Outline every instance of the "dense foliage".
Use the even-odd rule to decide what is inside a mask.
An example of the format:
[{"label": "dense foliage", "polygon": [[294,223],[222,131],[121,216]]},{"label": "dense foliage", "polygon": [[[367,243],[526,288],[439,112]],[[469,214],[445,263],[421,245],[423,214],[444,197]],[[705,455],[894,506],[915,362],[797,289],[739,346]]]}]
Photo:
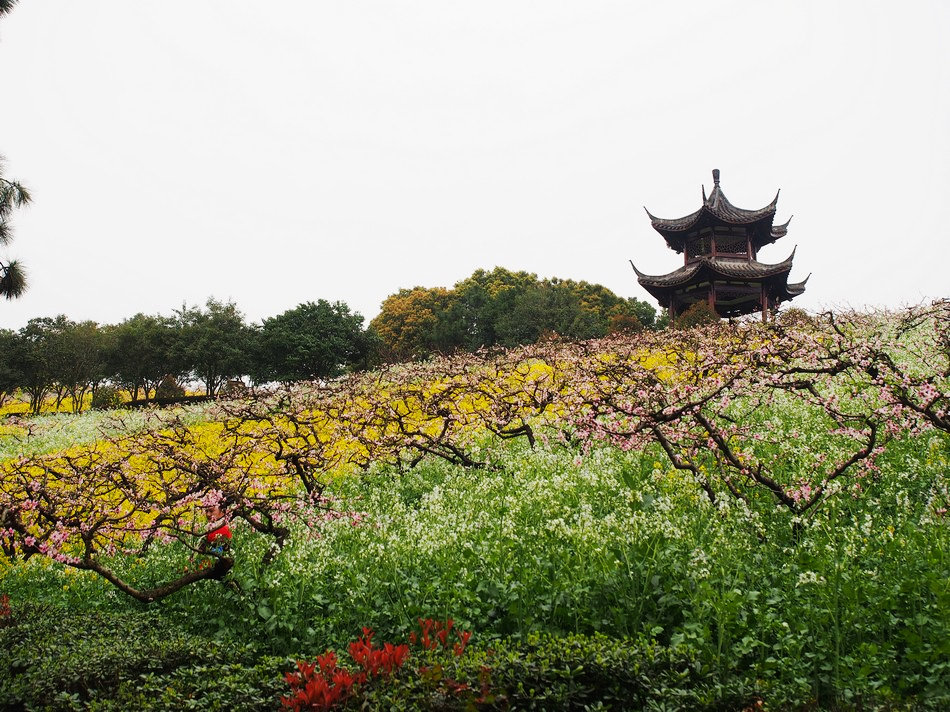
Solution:
[{"label": "dense foliage", "polygon": [[0,642],[5,652],[0,665],[0,709],[35,709],[160,710],[210,709],[273,710],[276,697],[284,691],[279,678],[290,662],[283,658],[262,657],[236,643],[184,631],[152,612],[87,612],[81,615],[63,608],[33,606],[20,608],[14,626],[0,630]]},{"label": "dense foliage", "polygon": [[[5,246],[12,240],[13,234],[11,220],[11,216],[14,210],[28,204],[31,199],[30,193],[22,184],[4,177],[3,157],[0,157],[0,245]],[[0,294],[8,300],[21,296],[27,286],[26,273],[24,267],[16,260],[0,261]],[[0,5],[0,16],[12,10],[12,3]]]},{"label": "dense foliage", "polygon": [[402,290],[384,300],[380,313],[370,325],[380,339],[384,359],[394,361],[422,358],[438,353],[447,354],[458,350],[470,351],[497,346],[509,347],[534,343],[545,337],[556,336],[574,340],[602,337],[611,332],[634,331],[654,326],[656,315],[652,307],[636,299],[619,297],[601,285],[554,278],[539,280],[536,275],[497,267],[490,272],[480,269],[451,289],[418,287]]},{"label": "dense foliage", "polygon": [[321,299],[318,303],[308,302],[275,317],[265,319],[258,336],[254,370],[252,374],[257,382],[278,381],[284,382],[336,377],[349,369],[367,367],[372,359],[373,347],[372,337],[363,330],[363,317],[350,311],[343,302],[329,303]]},{"label": "dense foliage", "polygon": [[[149,601],[163,625],[235,644],[233,665],[272,668],[262,655],[292,656],[309,664],[330,647],[341,656],[364,626],[398,648],[422,618],[450,619],[473,636],[464,655],[409,662],[345,695],[348,704],[423,709],[621,707],[625,698],[646,709],[798,709],[942,709],[950,700],[950,518],[950,420],[950,305],[944,302],[894,315],[792,315],[776,324],[721,325],[576,343],[550,342],[509,351],[462,355],[264,392],[191,411],[97,421],[101,434],[75,420],[41,419],[11,427],[0,496],[6,558],[0,585],[12,609],[4,636],[19,636],[27,600],[73,612],[125,616],[139,606],[121,592]],[[234,547],[217,555],[202,548],[208,504],[224,505],[234,529]],[[176,667],[147,689],[181,690],[194,677]]]},{"label": "dense foliage", "polygon": [[[231,383],[243,383],[247,377],[258,381],[288,381],[336,376],[348,369],[366,368],[372,361],[372,337],[363,328],[363,318],[341,303],[320,302],[303,304],[256,326],[249,325],[235,304],[209,299],[203,308],[185,305],[171,316],[138,314],[115,325],[99,325],[93,322],[73,322],[63,315],[52,318],[35,318],[17,332],[0,329],[0,405],[19,391],[27,397],[31,414],[39,413],[48,404],[57,412],[67,403],[73,412],[80,412],[90,403],[108,404],[114,401],[112,390],[109,397],[98,398],[100,388],[123,389],[135,404],[154,400],[167,401],[182,393],[180,383],[198,382],[204,395],[214,397]],[[163,382],[168,386],[164,394],[158,391]]]}]

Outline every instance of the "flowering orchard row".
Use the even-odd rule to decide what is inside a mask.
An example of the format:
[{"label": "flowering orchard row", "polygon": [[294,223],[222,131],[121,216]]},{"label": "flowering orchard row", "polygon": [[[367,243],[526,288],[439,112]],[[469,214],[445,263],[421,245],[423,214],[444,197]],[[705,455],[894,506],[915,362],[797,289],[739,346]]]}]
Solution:
[{"label": "flowering orchard row", "polygon": [[[274,541],[264,558],[274,555],[289,534],[293,519],[314,527],[327,518],[360,515],[337,512],[323,492],[330,478],[384,461],[408,467],[429,456],[476,469],[494,466],[480,454],[487,432],[498,438],[554,438],[568,446],[588,449],[604,443],[627,450],[656,447],[713,501],[726,497],[772,504],[800,516],[843,487],[860,488],[890,439],[930,428],[950,433],[950,301],[891,315],[833,314],[763,324],[722,325],[689,331],[638,334],[578,343],[553,342],[512,350],[436,359],[323,383],[298,384],[218,405],[209,424],[164,418],[147,427],[55,454],[27,455],[5,462],[0,490],[0,531],[4,553],[11,559],[44,555],[68,566],[95,572],[129,595],[144,601],[156,600],[203,578],[220,578],[235,564],[228,552],[204,552],[205,512],[215,506]],[[117,553],[145,555],[152,546],[175,542],[206,558],[205,564],[157,586],[138,587],[115,565]]]}]

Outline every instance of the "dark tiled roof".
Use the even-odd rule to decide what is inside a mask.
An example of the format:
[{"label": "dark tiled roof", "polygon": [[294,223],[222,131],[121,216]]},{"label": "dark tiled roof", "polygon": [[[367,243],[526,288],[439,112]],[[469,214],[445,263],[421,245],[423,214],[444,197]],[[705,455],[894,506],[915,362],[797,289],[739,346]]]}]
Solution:
[{"label": "dark tiled roof", "polygon": [[664,236],[671,248],[681,253],[683,247],[683,241],[688,231],[709,225],[748,226],[753,229],[755,244],[759,246],[773,242],[786,234],[789,221],[781,225],[773,226],[772,222],[776,211],[779,191],[769,204],[757,210],[748,210],[734,206],[723,193],[719,181],[719,169],[713,171],[714,187],[711,193],[707,197],[703,188],[703,204],[700,209],[684,217],[671,219],[656,217],[645,208],[654,228]]},{"label": "dark tiled roof", "polygon": [[788,226],[792,218],[790,217],[786,222],[780,225],[773,225],[771,228],[771,236],[773,240],[777,239],[786,235]]},{"label": "dark tiled roof", "polygon": [[786,285],[786,290],[789,296],[787,297],[790,299],[803,293],[804,293],[806,284],[811,275],[809,274],[803,281],[796,283],[791,283]]},{"label": "dark tiled roof", "polygon": [[[753,260],[703,256],[669,274],[656,276],[643,274],[634,266],[640,284],[646,288],[655,287],[666,289],[681,286],[706,275],[699,275],[702,271],[713,277],[756,281],[783,274],[787,275],[791,269],[795,251],[791,254],[786,260],[776,264],[766,264]],[[804,281],[800,285],[804,290]]]}]

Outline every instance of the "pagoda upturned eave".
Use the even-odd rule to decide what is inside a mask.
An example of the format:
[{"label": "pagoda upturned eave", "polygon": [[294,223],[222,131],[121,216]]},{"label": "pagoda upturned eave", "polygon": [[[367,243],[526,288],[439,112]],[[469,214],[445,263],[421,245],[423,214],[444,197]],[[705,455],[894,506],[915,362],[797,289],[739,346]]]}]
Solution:
[{"label": "pagoda upturned eave", "polygon": [[725,195],[719,183],[719,170],[713,172],[715,185],[708,197],[703,187],[703,202],[700,208],[691,214],[678,218],[661,218],[654,215],[644,206],[646,212],[654,229],[662,235],[670,247],[677,252],[683,252],[686,240],[690,234],[708,227],[747,227],[757,248],[769,244],[784,236],[787,232],[788,221],[781,225],[773,226],[780,189],[769,204],[759,209],[751,210],[740,208],[732,204]]},{"label": "pagoda upturned eave", "polygon": [[[639,284],[650,291],[650,287],[665,289],[678,287],[706,276],[722,279],[741,280],[761,280],[789,273],[792,267],[795,249],[791,255],[780,263],[768,264],[752,260],[704,256],[698,258],[693,262],[665,275],[648,275],[639,271],[631,260],[631,265],[637,275]],[[804,289],[804,282],[800,283]]]},{"label": "pagoda upturned eave", "polygon": [[797,283],[788,283],[786,286],[787,293],[792,297],[798,296],[804,293],[806,284],[810,278],[811,274],[809,274],[805,279]]},{"label": "pagoda upturned eave", "polygon": [[734,206],[726,197],[717,184],[708,197],[704,196],[703,205],[696,211],[686,216],[679,218],[661,218],[653,215],[648,208],[644,207],[655,229],[676,232],[684,232],[690,230],[699,220],[701,216],[707,215],[728,225],[750,225],[765,220],[772,221],[776,212],[780,189],[769,204],[757,210],[748,210]]},{"label": "pagoda upturned eave", "polygon": [[[670,304],[677,299],[677,294],[684,294],[698,287],[717,285],[714,289],[745,284],[748,288],[761,289],[772,304],[789,301],[803,294],[810,275],[800,282],[788,283],[794,253],[788,259],[776,264],[766,264],[755,261],[713,257],[701,257],[687,265],[666,275],[648,275],[639,271],[631,260],[631,265],[637,275],[639,284],[663,305]],[[717,300],[716,309],[724,316],[736,316],[747,313],[751,313],[757,309],[734,309],[730,312],[727,308],[721,308]]]}]

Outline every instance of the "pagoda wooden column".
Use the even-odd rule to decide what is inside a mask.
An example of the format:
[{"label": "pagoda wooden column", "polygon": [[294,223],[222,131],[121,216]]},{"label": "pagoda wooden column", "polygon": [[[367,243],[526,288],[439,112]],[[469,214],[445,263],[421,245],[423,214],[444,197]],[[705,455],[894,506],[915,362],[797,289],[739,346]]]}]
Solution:
[{"label": "pagoda wooden column", "polygon": [[768,321],[768,296],[765,284],[762,282],[760,289],[760,300],[762,316],[762,322],[765,323]]}]

